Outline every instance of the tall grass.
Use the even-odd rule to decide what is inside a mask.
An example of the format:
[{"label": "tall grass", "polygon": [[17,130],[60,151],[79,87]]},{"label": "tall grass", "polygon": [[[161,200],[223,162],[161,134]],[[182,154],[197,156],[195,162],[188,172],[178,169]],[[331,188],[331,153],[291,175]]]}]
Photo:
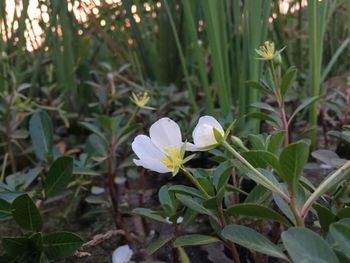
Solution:
[{"label": "tall grass", "polygon": [[[323,38],[325,30],[327,14],[328,5],[328,1],[308,0],[308,12],[309,34],[309,61],[310,65],[309,69],[310,96],[319,96],[320,94],[321,77],[323,48]],[[318,108],[318,101],[311,106],[310,111],[309,120],[309,124],[312,130],[310,136],[313,147],[315,147],[317,143],[317,130]]]},{"label": "tall grass", "polygon": [[205,54],[203,48],[200,43],[198,36],[198,31],[194,13],[197,9],[195,8],[198,6],[198,2],[194,1],[186,1],[182,1],[184,13],[184,23],[186,26],[185,30],[187,34],[188,42],[189,52],[193,53],[194,59],[197,65],[199,78],[205,95],[205,100],[208,112],[212,115],[214,112],[214,102],[213,96],[207,75],[205,62],[204,57]]},{"label": "tall grass", "polygon": [[[322,83],[329,76],[346,69],[346,53],[349,49],[349,26],[344,26],[345,16],[332,16],[332,10],[341,9],[346,5],[349,14],[350,0],[324,1],[308,0],[307,17],[302,14],[307,10],[301,10],[297,17],[292,14],[282,15],[278,13],[278,1],[266,0],[172,0],[150,1],[151,10],[145,10],[145,0],[123,0],[122,5],[111,6],[104,1],[100,1],[98,16],[93,15],[83,0],[78,3],[88,15],[88,24],[80,23],[68,8],[68,0],[56,1],[39,1],[39,6],[48,6],[49,22],[40,24],[45,36],[40,48],[34,52],[26,52],[25,30],[28,17],[27,9],[29,0],[24,0],[21,13],[16,13],[14,21],[18,22],[18,27],[15,31],[14,24],[5,23],[1,30],[11,30],[13,34],[4,39],[0,37],[0,52],[9,56],[0,58],[0,84],[2,89],[7,89],[13,85],[13,79],[17,84],[28,82],[32,84],[32,94],[38,94],[39,86],[56,86],[56,91],[69,94],[83,102],[87,95],[86,82],[101,62],[107,62],[115,68],[128,63],[132,64],[128,71],[130,77],[144,84],[149,80],[164,86],[174,83],[187,92],[192,109],[203,108],[210,114],[232,115],[236,114],[243,115],[250,111],[249,105],[260,100],[259,92],[245,85],[245,80],[259,80],[262,71],[260,61],[256,59],[255,49],[266,40],[278,41],[277,48],[287,47],[283,55],[286,66],[297,63],[301,70],[301,85],[304,78],[309,76],[310,96],[319,95]],[[308,26],[309,44],[306,50],[306,41],[302,37],[292,40],[288,38],[290,31],[296,29],[302,36]],[[314,129],[317,123],[317,104],[314,104],[310,112],[310,122]],[[0,1],[0,22],[6,21],[6,1]],[[141,22],[136,21],[132,9],[135,5]],[[278,18],[269,24],[272,12],[277,12]],[[301,58],[309,52],[309,64]],[[315,144],[315,129],[311,137]],[[60,33],[51,29],[60,27]],[[345,37],[344,28],[348,30]]]},{"label": "tall grass", "polygon": [[[248,106],[259,99],[259,93],[246,88],[245,81],[249,79],[257,80],[260,76],[260,62],[256,59],[254,50],[265,40],[268,26],[268,21],[271,11],[271,0],[265,0],[257,2],[252,0],[248,0],[243,2],[218,0],[218,1],[205,0],[201,1],[192,1],[192,6],[196,6],[202,10],[205,29],[201,40],[207,44],[210,61],[208,73],[205,70],[205,64],[203,64],[203,50],[197,46],[197,50],[194,54],[198,67],[198,73],[206,98],[207,108],[211,113],[213,105],[212,93],[208,87],[214,85],[221,113],[225,114],[232,113],[234,105],[237,113],[244,114],[248,111]],[[191,24],[187,32],[193,43],[198,42],[198,35],[197,28],[194,26],[198,24],[198,17],[193,16],[194,9],[192,11],[189,1],[183,0],[182,2],[184,13],[185,21]]]}]

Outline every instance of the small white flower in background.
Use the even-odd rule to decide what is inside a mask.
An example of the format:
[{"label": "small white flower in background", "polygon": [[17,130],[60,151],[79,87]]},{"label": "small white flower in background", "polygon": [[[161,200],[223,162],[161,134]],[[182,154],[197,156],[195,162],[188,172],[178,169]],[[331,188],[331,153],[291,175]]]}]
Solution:
[{"label": "small white flower in background", "polygon": [[97,186],[92,186],[91,191],[92,194],[95,195],[99,195],[105,192],[105,189],[101,187]]},{"label": "small white flower in background", "polygon": [[194,144],[188,144],[187,148],[192,151],[205,149],[209,147],[215,147],[218,143],[217,139],[215,137],[214,133],[214,129],[217,131],[224,137],[225,132],[220,124],[214,117],[210,116],[204,116],[199,119],[199,120],[192,134]]},{"label": "small white flower in background", "polygon": [[116,176],[114,179],[114,183],[118,185],[126,184],[124,183],[127,181],[125,177]]},{"label": "small white flower in background", "polygon": [[[177,224],[181,224],[182,223],[184,218],[181,216],[177,218],[176,223]],[[166,217],[165,220],[168,224],[173,224],[173,222],[169,220],[171,219],[168,217]]]},{"label": "small white flower in background", "polygon": [[134,163],[139,166],[161,173],[176,172],[183,163],[183,157],[181,153],[181,149],[183,145],[180,128],[177,123],[169,118],[161,118],[150,127],[150,136],[140,135],[137,136],[132,143],[132,149],[139,159],[134,159]]},{"label": "small white flower in background", "polygon": [[184,218],[180,216],[180,217],[177,218],[176,222],[177,224],[181,224],[182,223]]},{"label": "small white flower in background", "polygon": [[115,263],[126,263],[130,262],[130,260],[133,254],[133,252],[130,248],[129,245],[128,245],[119,246],[119,247],[113,251],[112,258],[112,262]]}]

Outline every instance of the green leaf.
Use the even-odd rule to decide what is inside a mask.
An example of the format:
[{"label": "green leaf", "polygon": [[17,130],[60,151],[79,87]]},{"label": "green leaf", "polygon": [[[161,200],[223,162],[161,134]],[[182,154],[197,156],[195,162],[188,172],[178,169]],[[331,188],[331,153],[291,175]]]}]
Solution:
[{"label": "green leaf", "polygon": [[166,185],[165,185],[161,187],[158,193],[159,200],[163,209],[164,209],[169,216],[175,213],[176,211],[175,205],[173,201],[174,197],[174,194],[172,193],[170,194]]},{"label": "green leaf", "polygon": [[317,150],[313,152],[312,151],[312,156],[316,159],[326,164],[330,165],[334,167],[337,162],[337,160],[342,159],[334,152],[329,150],[319,149],[321,150]]},{"label": "green leaf", "polygon": [[182,247],[178,247],[177,249],[178,253],[178,256],[181,263],[191,263],[191,262],[187,254],[186,253],[186,252]]},{"label": "green leaf", "polygon": [[282,237],[283,243],[293,261],[293,262],[314,263],[340,263],[329,245],[317,234],[310,230],[306,228],[297,227],[293,227],[282,233]]},{"label": "green leaf", "polygon": [[149,246],[147,248],[147,252],[151,255],[157,251],[162,247],[168,243],[172,238],[173,237],[166,237],[164,238],[159,238],[158,240],[151,242]]},{"label": "green leaf", "polygon": [[222,188],[226,186],[229,178],[231,174],[233,166],[228,162],[222,162],[214,171],[212,177],[212,181],[215,188],[218,191]]},{"label": "green leaf", "polygon": [[280,156],[280,161],[279,159],[280,167],[280,175],[283,179],[286,182],[294,188],[297,186],[300,177],[302,173],[309,156],[309,146],[305,142],[302,141],[290,144],[285,148],[283,150]]},{"label": "green leaf", "polygon": [[41,232],[37,232],[37,233],[32,234],[29,239],[30,241],[31,250],[35,250],[36,251],[41,253],[43,246],[42,240],[42,236]]},{"label": "green leaf", "polygon": [[4,237],[6,238],[2,238],[2,245],[7,255],[12,256],[16,256],[19,254],[21,254],[28,250],[30,246],[29,244],[30,242],[28,238],[24,237]]},{"label": "green leaf", "polygon": [[297,72],[297,68],[293,66],[289,68],[284,75],[281,82],[281,87],[280,85],[282,100],[284,100],[286,94],[289,89],[293,84],[295,80]]},{"label": "green leaf", "polygon": [[154,211],[150,209],[144,208],[136,208],[132,211],[135,215],[136,214],[149,218],[153,220],[155,220],[162,223],[167,223],[167,222],[159,213],[159,212]]},{"label": "green leaf", "polygon": [[205,214],[212,217],[216,219],[215,215],[209,210],[207,209],[197,200],[188,196],[180,194],[175,194],[176,198],[184,205],[189,208],[201,214]]},{"label": "green leaf", "polygon": [[98,136],[95,134],[90,134],[87,140],[86,147],[86,152],[90,155],[88,156],[97,157],[103,157],[108,158],[105,156],[108,156],[108,146],[107,142],[103,140]]},{"label": "green leaf", "polygon": [[176,193],[184,194],[185,195],[189,195],[195,197],[202,198],[200,199],[205,199],[205,198],[201,192],[195,188],[194,187],[179,185],[173,185],[168,188],[169,191]]},{"label": "green leaf", "polygon": [[52,233],[44,236],[43,239],[43,248],[46,255],[50,260],[52,259],[56,259],[63,258],[69,256],[70,256],[78,249],[82,246],[83,242],[83,240],[77,235],[73,233],[67,232],[55,232],[57,233]]},{"label": "green leaf", "polygon": [[224,238],[249,249],[266,255],[283,259],[289,261],[287,257],[278,246],[273,243],[261,234],[250,228],[245,226],[241,225],[230,224],[223,229],[221,233]]},{"label": "green leaf", "polygon": [[256,89],[262,92],[264,92],[268,94],[273,95],[273,91],[267,86],[264,85],[259,82],[251,80],[250,81],[246,81],[246,84],[251,87]]},{"label": "green leaf", "polygon": [[39,263],[49,263],[49,260],[44,252],[42,253],[41,253],[39,261]]},{"label": "green leaf", "polygon": [[263,110],[274,112],[276,112],[276,111],[273,107],[266,103],[262,102],[256,102],[252,104],[251,103],[251,107],[257,108]]},{"label": "green leaf", "polygon": [[18,197],[13,201],[12,206],[12,213],[15,220],[18,225],[24,229],[38,232],[41,230],[42,226],[42,219],[39,211],[35,205],[30,197],[26,194],[25,194]]},{"label": "green leaf", "polygon": [[38,159],[44,161],[50,161],[53,155],[53,128],[51,120],[48,114],[44,111],[38,111],[33,114],[30,120],[29,125],[29,130],[35,153]]},{"label": "green leaf", "polygon": [[35,167],[37,168],[30,169],[26,172],[19,172],[10,175],[5,178],[7,185],[13,189],[24,192],[29,185],[36,179],[42,170],[44,168],[40,167]]},{"label": "green leaf", "polygon": [[266,150],[265,141],[266,140],[265,136],[259,134],[259,135],[252,134],[248,134],[249,143],[250,143],[253,148],[253,150]]},{"label": "green leaf", "polygon": [[314,206],[313,206],[317,213],[318,219],[322,229],[325,232],[323,233],[327,233],[330,225],[331,224],[336,221],[337,221],[337,216],[328,209],[328,208],[318,204],[314,204]]},{"label": "green leaf", "polygon": [[9,186],[2,182],[0,182],[0,199],[2,199],[6,201],[11,203],[17,197],[23,194],[23,193],[16,191],[15,190],[10,188]]},{"label": "green leaf", "polygon": [[218,242],[220,242],[221,241],[217,238],[211,236],[205,235],[195,234],[191,234],[193,235],[184,235],[177,238],[174,243],[175,247],[192,246],[198,246],[210,244]]},{"label": "green leaf", "polygon": [[[294,215],[293,214],[291,210],[289,205],[278,195],[275,193],[273,193],[273,198],[275,202],[278,207],[289,220],[294,223],[294,226],[296,224]],[[305,203],[305,198],[306,200],[304,189],[300,186],[299,185],[296,189],[296,206],[299,212]],[[281,184],[282,191],[287,194],[288,192],[287,186],[285,184]]]},{"label": "green leaf", "polygon": [[6,201],[2,199],[0,199],[0,218],[10,216],[11,214],[11,204]]},{"label": "green leaf", "polygon": [[291,123],[294,118],[299,112],[308,107],[312,104],[316,102],[320,97],[319,96],[315,96],[315,97],[308,98],[306,99],[298,106],[290,117],[288,122]]},{"label": "green leaf", "polygon": [[248,203],[261,204],[265,203],[270,197],[271,196],[271,192],[265,187],[262,185],[257,184],[251,191],[250,191],[248,196],[247,197],[244,201],[244,203]]},{"label": "green leaf", "polygon": [[343,208],[338,211],[336,216],[340,219],[346,218],[350,218],[350,208],[348,207],[344,208]]},{"label": "green leaf", "polygon": [[338,248],[350,259],[350,226],[345,224],[339,223],[335,223],[330,226],[330,233],[332,237],[336,243],[335,246]]},{"label": "green leaf", "polygon": [[280,127],[281,125],[280,120],[276,118],[273,117],[273,115],[269,115],[265,113],[261,112],[253,112],[246,114],[246,118],[258,119],[259,120],[269,121],[277,127]]},{"label": "green leaf", "polygon": [[263,169],[258,168],[257,170],[259,170],[261,174],[265,176],[269,181],[269,183],[259,177],[248,168],[239,161],[235,160],[232,161],[232,162],[237,169],[239,170],[250,179],[272,191],[273,192],[275,191],[273,187],[270,185],[273,185],[277,187],[278,188],[280,188],[280,186],[278,182],[274,176],[270,171]]},{"label": "green leaf", "polygon": [[62,156],[55,160],[51,167],[50,168],[49,172],[46,178],[45,177],[44,186],[45,192],[47,197],[51,197],[56,195],[60,193],[66,189],[66,187],[71,180],[72,179],[73,165],[73,159],[70,157],[66,156]]},{"label": "green leaf", "polygon": [[270,167],[274,169],[274,170],[278,172],[279,170],[279,162],[277,158],[274,154],[267,151],[259,150],[251,150],[246,152],[242,152],[241,155],[251,164],[256,168],[265,168]]},{"label": "green leaf", "polygon": [[91,123],[85,122],[80,122],[80,124],[92,132],[105,142],[107,142],[107,140],[105,136],[102,132],[100,128],[96,125]]},{"label": "green leaf", "polygon": [[271,138],[268,144],[268,151],[276,155],[279,155],[280,150],[284,139],[285,137],[285,133],[282,131],[280,131],[271,136]]},{"label": "green leaf", "polygon": [[254,218],[258,219],[271,220],[275,221],[287,226],[291,226],[290,222],[284,217],[275,211],[269,208],[265,207],[261,205],[244,203],[245,204],[237,204],[227,209],[226,212],[227,215],[233,215]]}]

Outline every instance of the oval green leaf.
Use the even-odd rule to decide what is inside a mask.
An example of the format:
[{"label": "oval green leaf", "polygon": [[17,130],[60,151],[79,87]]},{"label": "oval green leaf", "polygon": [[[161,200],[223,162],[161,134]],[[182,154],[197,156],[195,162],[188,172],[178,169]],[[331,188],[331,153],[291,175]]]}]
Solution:
[{"label": "oval green leaf", "polygon": [[218,238],[206,235],[194,234],[190,235],[187,235],[181,236],[176,239],[174,243],[175,247],[194,246],[198,246],[205,245],[213,243],[220,242],[220,241]]},{"label": "oval green leaf", "polygon": [[26,194],[25,194],[16,198],[13,202],[11,208],[12,206],[12,214],[17,224],[24,229],[27,230],[39,232],[41,230],[42,226],[42,219],[39,211],[30,197]]},{"label": "oval green leaf", "polygon": [[249,249],[266,255],[283,259],[289,261],[288,257],[284,254],[280,248],[264,236],[263,235],[248,227],[240,225],[231,224],[225,227],[221,233],[224,238]]},{"label": "oval green leaf", "polygon": [[229,215],[236,215],[253,218],[266,220],[270,220],[275,221],[287,226],[291,226],[291,223],[284,217],[275,211],[269,208],[265,207],[261,205],[245,203],[243,204],[239,204],[232,206],[226,210],[226,214]]},{"label": "oval green leaf", "polygon": [[44,187],[46,195],[46,197],[51,197],[56,195],[60,193],[66,189],[66,187],[71,180],[72,176],[73,168],[73,159],[70,157],[66,156],[62,156],[55,160],[55,161],[50,168],[49,172],[44,182]]},{"label": "oval green leaf", "polygon": [[282,238],[284,245],[293,261],[294,262],[313,263],[317,262],[322,263],[339,263],[339,262],[335,254],[325,240],[323,239],[317,234],[310,230],[306,228],[297,227],[293,227],[282,233]]}]

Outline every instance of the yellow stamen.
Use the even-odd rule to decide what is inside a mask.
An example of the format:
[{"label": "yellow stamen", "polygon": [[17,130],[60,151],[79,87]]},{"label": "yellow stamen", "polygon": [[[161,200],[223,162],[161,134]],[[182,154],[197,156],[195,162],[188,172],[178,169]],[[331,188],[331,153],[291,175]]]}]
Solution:
[{"label": "yellow stamen", "polygon": [[275,48],[275,44],[272,42],[267,41],[263,44],[265,45],[260,46],[259,49],[256,49],[257,54],[261,57],[258,59],[267,60],[274,60],[279,57],[280,57],[280,53],[282,52],[284,48],[283,48],[280,50],[276,50]]},{"label": "yellow stamen", "polygon": [[150,97],[147,92],[142,93],[138,94],[132,93],[132,97],[131,100],[140,108],[144,108],[149,101],[150,99]]},{"label": "yellow stamen", "polygon": [[165,153],[166,151],[167,156],[161,159],[162,163],[167,166],[168,169],[173,172],[174,171],[179,167],[181,166],[183,161],[181,155],[180,149],[178,148],[171,148],[168,147],[164,148]]}]

